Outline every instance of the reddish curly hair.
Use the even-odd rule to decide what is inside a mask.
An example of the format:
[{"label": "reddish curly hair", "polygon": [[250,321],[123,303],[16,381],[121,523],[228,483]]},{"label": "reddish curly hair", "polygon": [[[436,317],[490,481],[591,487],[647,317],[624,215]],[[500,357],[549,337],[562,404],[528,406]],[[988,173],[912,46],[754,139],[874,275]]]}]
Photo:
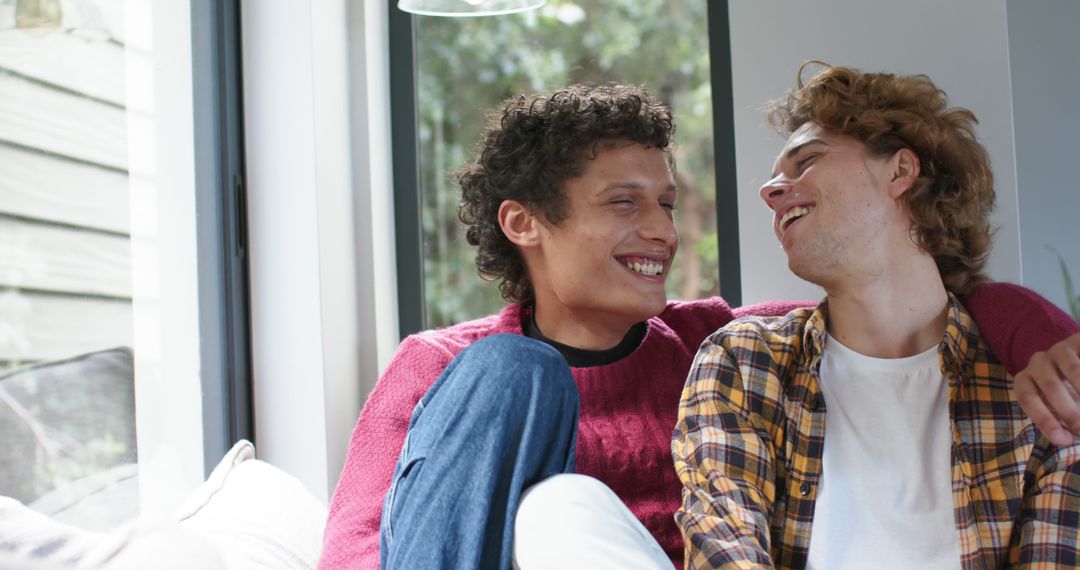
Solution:
[{"label": "reddish curly hair", "polygon": [[477,247],[475,261],[479,274],[486,279],[498,279],[501,295],[509,302],[532,301],[534,294],[524,261],[518,249],[503,233],[498,220],[499,207],[505,199],[517,201],[534,213],[538,212],[550,223],[557,224],[566,218],[566,198],[563,188],[565,180],[581,175],[585,161],[595,157],[605,141],[621,139],[664,151],[670,167],[675,167],[669,149],[675,128],[669,108],[650,96],[642,87],[613,84],[600,85],[577,84],[555,92],[516,97],[505,101],[501,112],[492,113],[482,137],[475,160],[456,173],[462,194],[457,216],[465,224],[467,243]]},{"label": "reddish curly hair", "polygon": [[[975,138],[975,114],[964,108],[947,106],[946,94],[925,75],[900,75],[873,73],[811,61],[802,65],[797,76],[797,89],[766,107],[770,123],[787,136],[809,121],[826,129],[851,136],[863,142],[870,153],[876,156],[890,156],[905,147],[916,153],[921,165],[919,178],[902,198],[912,218],[911,234],[914,242],[934,257],[946,289],[962,297],[987,279],[983,272],[993,233],[988,218],[995,201],[992,172],[986,150]],[[804,71],[812,64],[826,67],[804,83]]]}]

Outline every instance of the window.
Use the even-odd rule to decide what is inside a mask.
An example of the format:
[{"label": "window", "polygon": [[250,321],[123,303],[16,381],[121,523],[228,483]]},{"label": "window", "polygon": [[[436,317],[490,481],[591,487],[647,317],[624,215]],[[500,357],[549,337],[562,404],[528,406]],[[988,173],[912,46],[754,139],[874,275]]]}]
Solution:
[{"label": "window", "polygon": [[[219,252],[232,243],[233,225],[215,223],[235,200],[231,186],[218,183],[221,164],[195,160],[196,138],[213,139],[219,132],[196,132],[196,123],[217,112],[223,99],[201,95],[216,88],[221,51],[196,68],[202,48],[193,45],[191,18],[222,22],[228,8],[194,8],[186,2],[124,2],[117,0],[0,0],[0,347],[0,491],[58,519],[86,528],[105,529],[142,512],[171,509],[204,476],[204,453],[220,455],[226,434],[213,403],[222,400],[212,381],[223,376],[212,360],[228,352],[222,331],[236,326],[207,315],[229,314],[236,297],[227,292],[231,274]],[[196,111],[196,97],[206,105]]]},{"label": "window", "polygon": [[[413,49],[416,74],[412,101],[395,92],[394,105],[416,104],[416,128],[406,129],[401,120],[395,126],[395,138],[408,129],[418,134],[412,146],[418,177],[415,183],[395,167],[395,192],[410,194],[412,183],[419,187],[419,234],[422,286],[410,289],[410,263],[399,274],[402,300],[423,296],[423,319],[402,310],[402,335],[421,328],[447,325],[494,312],[503,305],[496,284],[479,279],[473,262],[474,248],[466,243],[461,223],[457,220],[458,187],[449,173],[469,161],[484,121],[484,114],[509,96],[556,89],[574,82],[625,82],[645,85],[649,92],[671,106],[678,126],[675,151],[680,200],[675,219],[681,235],[680,252],[668,282],[669,298],[688,299],[720,294],[718,237],[712,78],[709,20],[725,6],[710,6],[703,0],[602,2],[595,0],[552,0],[537,11],[495,17],[455,18],[391,15],[392,55]],[[408,208],[399,197],[399,255],[417,255],[409,251],[408,220],[402,221],[402,211]],[[400,40],[410,28],[416,41],[411,45]],[[411,146],[395,144],[395,160]]]}]

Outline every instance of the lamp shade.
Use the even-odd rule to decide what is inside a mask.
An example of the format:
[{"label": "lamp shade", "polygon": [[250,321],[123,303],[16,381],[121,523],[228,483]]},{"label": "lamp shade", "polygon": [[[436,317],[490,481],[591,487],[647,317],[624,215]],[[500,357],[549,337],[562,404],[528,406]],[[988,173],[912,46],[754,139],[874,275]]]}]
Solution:
[{"label": "lamp shade", "polygon": [[460,17],[508,14],[536,9],[545,4],[545,0],[398,0],[398,8],[404,11],[420,15]]}]

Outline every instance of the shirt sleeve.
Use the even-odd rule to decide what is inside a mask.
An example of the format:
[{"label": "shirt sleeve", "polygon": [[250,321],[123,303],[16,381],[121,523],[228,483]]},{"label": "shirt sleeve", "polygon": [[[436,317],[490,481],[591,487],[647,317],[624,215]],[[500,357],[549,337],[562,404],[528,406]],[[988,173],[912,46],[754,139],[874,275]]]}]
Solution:
[{"label": "shirt sleeve", "polygon": [[1035,456],[1042,455],[1047,459],[1035,464],[1034,468],[1029,470],[1033,483],[1025,490],[1018,523],[1018,532],[1013,532],[1013,543],[1010,549],[1010,568],[1039,569],[1077,568],[1080,563],[1080,552],[1076,549],[1080,536],[1080,455],[1080,437],[1071,446],[1060,448],[1052,446],[1041,436],[1035,448]]},{"label": "shirt sleeve", "polygon": [[736,360],[722,338],[723,331],[705,340],[696,356],[683,391],[672,447],[676,470],[682,484],[682,504],[675,517],[684,538],[686,567],[690,569],[709,568],[771,568],[769,522],[775,498],[775,452],[771,441],[783,441],[770,434],[759,412],[751,414],[750,400]]},{"label": "shirt sleeve", "polygon": [[319,569],[378,569],[380,564],[379,545],[382,507],[407,431],[412,412],[416,404],[451,360],[450,354],[417,337],[408,337],[399,347],[362,410],[350,440],[344,466],[330,504]]},{"label": "shirt sleeve", "polygon": [[1031,357],[1037,352],[1046,350],[1061,340],[1080,330],[1080,325],[1060,309],[1038,294],[1022,286],[1006,283],[987,283],[979,286],[964,300],[964,304],[976,322],[982,335],[994,354],[1011,374],[1015,375],[1026,367]]}]

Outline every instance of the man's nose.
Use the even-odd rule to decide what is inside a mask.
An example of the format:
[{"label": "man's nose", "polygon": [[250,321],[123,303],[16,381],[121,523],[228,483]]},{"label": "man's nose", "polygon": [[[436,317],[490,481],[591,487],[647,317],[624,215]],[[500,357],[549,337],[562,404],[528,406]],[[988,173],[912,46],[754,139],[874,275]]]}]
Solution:
[{"label": "man's nose", "polygon": [[791,190],[791,183],[782,175],[781,175],[763,185],[760,191],[760,196],[770,209],[775,210],[777,203],[787,195]]},{"label": "man's nose", "polygon": [[677,244],[678,240],[678,234],[673,220],[670,216],[670,211],[658,206],[651,209],[647,216],[642,221],[641,228],[642,236],[651,241],[655,241],[668,246],[673,246]]}]

